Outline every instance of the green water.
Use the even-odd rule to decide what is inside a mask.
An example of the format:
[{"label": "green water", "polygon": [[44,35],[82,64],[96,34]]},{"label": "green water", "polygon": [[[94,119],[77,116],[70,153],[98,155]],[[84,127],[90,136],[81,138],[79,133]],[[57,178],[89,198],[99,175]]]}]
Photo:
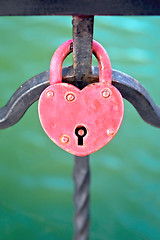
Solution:
[{"label": "green water", "polygon": [[[37,110],[37,103],[35,103],[15,126],[0,131],[0,240],[71,240],[73,233],[73,205],[72,201],[73,191],[72,173],[73,167],[73,157],[55,145],[45,134],[40,125]],[[160,240],[160,234],[160,130],[145,123],[129,103],[125,100],[125,111],[123,123],[116,137],[106,146],[90,156],[90,162],[92,175],[91,190],[91,223],[90,240]],[[0,106],[3,106],[14,92],[22,83],[38,73],[48,70],[52,54],[59,45],[72,37],[71,17],[53,16],[55,17],[0,17]],[[160,30],[160,17],[107,17],[95,17],[94,39],[100,42],[108,52],[113,68],[125,72],[140,81],[151,94],[156,103],[160,105],[160,78]],[[71,57],[64,62],[66,66],[72,62]]]}]

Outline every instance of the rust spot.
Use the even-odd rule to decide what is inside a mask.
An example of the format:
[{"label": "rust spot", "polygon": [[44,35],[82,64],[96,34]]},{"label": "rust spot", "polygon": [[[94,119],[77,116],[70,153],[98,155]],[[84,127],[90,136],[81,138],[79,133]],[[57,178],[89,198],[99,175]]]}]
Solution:
[{"label": "rust spot", "polygon": [[62,144],[66,144],[69,143],[70,139],[67,135],[62,135],[60,139],[60,140]]},{"label": "rust spot", "polygon": [[97,100],[99,99],[95,99],[94,98],[93,103],[92,107],[93,105],[93,110],[96,111],[100,110],[101,106],[101,103]]}]

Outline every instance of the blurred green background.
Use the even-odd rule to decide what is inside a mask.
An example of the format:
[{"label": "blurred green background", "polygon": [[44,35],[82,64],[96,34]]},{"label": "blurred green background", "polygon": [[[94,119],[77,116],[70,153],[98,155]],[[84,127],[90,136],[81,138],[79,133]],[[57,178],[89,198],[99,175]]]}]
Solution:
[{"label": "blurred green background", "polygon": [[[72,180],[73,156],[62,150],[49,139],[41,128],[37,111],[37,103],[35,103],[15,126],[0,131],[0,240],[54,240],[71,240],[73,233],[73,184]],[[90,162],[92,175],[91,190],[91,227],[90,240],[160,240],[160,130],[144,123],[130,103],[125,101],[125,110],[123,123],[116,137],[107,145],[97,152],[91,155]],[[50,61],[53,53],[60,44],[72,37],[72,17],[63,16],[37,17],[0,17],[0,108],[4,105],[19,86],[34,75],[49,69]],[[120,17],[96,16],[94,30],[94,39],[100,42],[108,52],[113,68],[124,72],[134,77],[145,86],[157,104],[160,104],[160,65],[160,17]],[[66,66],[72,62],[71,55],[65,62]],[[95,58],[92,63],[96,64]]]}]

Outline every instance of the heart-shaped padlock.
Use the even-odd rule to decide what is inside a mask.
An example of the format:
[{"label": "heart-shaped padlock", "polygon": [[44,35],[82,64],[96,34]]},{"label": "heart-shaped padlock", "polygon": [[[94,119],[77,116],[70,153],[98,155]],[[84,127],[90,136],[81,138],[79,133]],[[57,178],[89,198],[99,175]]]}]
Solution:
[{"label": "heart-shaped padlock", "polygon": [[98,59],[99,67],[99,82],[97,83],[90,84],[81,90],[70,84],[66,83],[62,83],[62,64],[65,58],[70,52],[70,45],[73,40],[69,40],[61,45],[55,52],[52,58],[50,68],[50,86],[45,89],[42,93],[39,100],[39,117],[42,125],[46,133],[53,142],[63,149],[77,156],[86,156],[98,150],[108,143],[116,134],[122,122],[124,109],[123,100],[120,93],[111,83],[111,66],[109,58],[106,51],[104,49],[98,42],[93,41],[93,51]]}]

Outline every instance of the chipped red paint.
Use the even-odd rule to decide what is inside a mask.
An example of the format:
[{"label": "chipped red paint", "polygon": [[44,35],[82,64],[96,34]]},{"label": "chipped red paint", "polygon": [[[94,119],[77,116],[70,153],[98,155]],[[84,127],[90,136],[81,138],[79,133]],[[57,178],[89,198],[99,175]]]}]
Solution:
[{"label": "chipped red paint", "polygon": [[[115,135],[119,129],[122,122],[124,109],[122,97],[120,93],[111,83],[111,66],[109,58],[106,52],[99,43],[93,41],[93,49],[95,52],[98,59],[100,70],[99,79],[99,83],[90,84],[81,90],[70,84],[66,83],[62,83],[62,64],[64,59],[68,54],[70,44],[73,40],[69,40],[63,44],[58,48],[53,56],[51,63],[50,86],[44,90],[39,99],[39,115],[41,123],[46,133],[50,138],[54,142],[63,149],[77,156],[86,156],[98,150],[108,143]],[[83,138],[83,145],[78,145],[78,138],[75,132],[77,126],[82,126],[88,131]],[[68,98],[74,101],[66,101],[66,97],[69,94],[75,98]],[[106,90],[110,93],[105,98],[102,93],[106,91]],[[52,97],[47,97],[47,92],[52,92],[54,93]]]}]

